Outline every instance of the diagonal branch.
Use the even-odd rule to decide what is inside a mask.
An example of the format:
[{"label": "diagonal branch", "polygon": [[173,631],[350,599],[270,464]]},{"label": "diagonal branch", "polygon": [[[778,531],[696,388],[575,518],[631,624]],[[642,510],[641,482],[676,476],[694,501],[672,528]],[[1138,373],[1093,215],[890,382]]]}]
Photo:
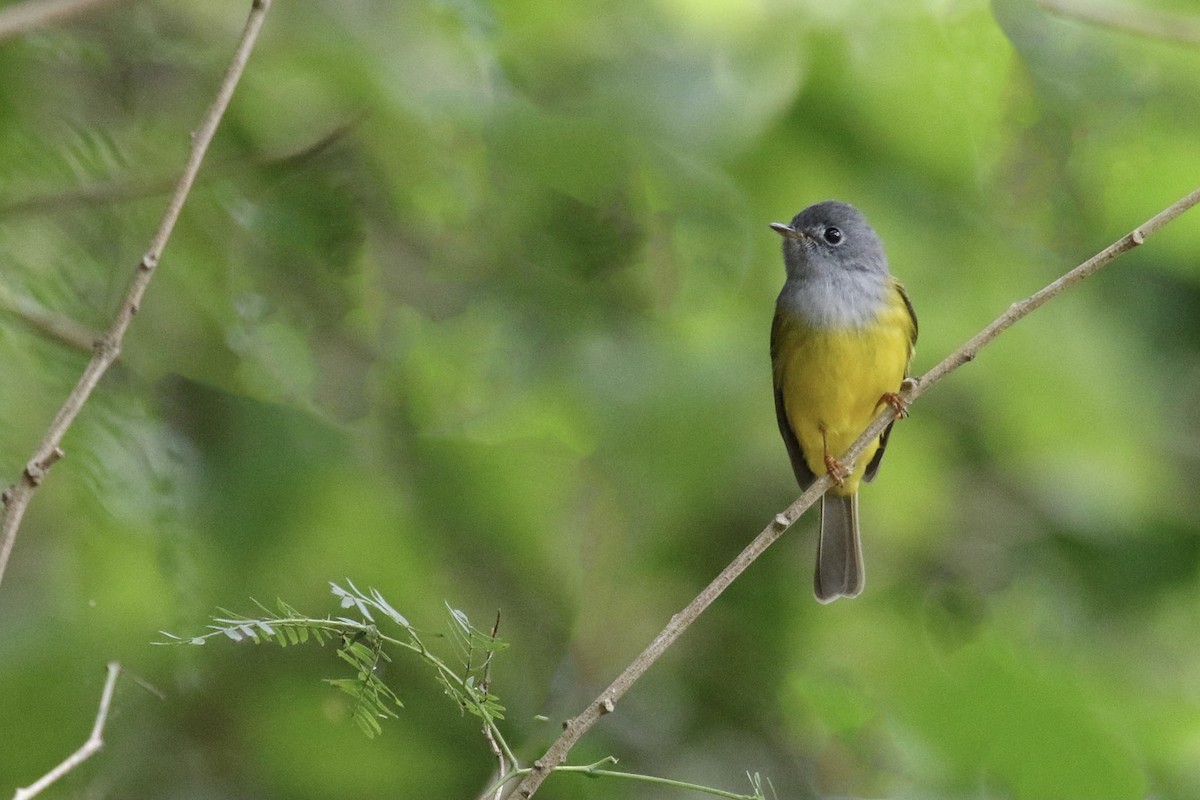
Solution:
[{"label": "diagonal branch", "polygon": [[103,736],[117,679],[121,671],[120,663],[114,661],[107,664],[107,675],[91,733],[84,744],[55,767],[29,786],[16,789],[13,800],[29,800],[39,794],[59,779],[73,770],[97,752],[103,747]]},{"label": "diagonal branch", "polygon": [[[573,746],[602,716],[613,711],[616,703],[630,688],[732,582],[811,507],[833,483],[827,474],[816,479],[786,510],[777,515],[733,561],[681,611],[673,616],[663,630],[603,692],[577,716],[566,723],[563,732],[516,788],[515,797],[530,798],[554,768],[563,764]],[[1072,286],[1098,271],[1124,253],[1142,244],[1146,238],[1200,202],[1200,187],[1031,296],[1010,306],[1007,311],[916,381],[907,382],[900,395],[910,403],[960,366],[974,359],[981,349],[1018,321]],[[838,461],[851,465],[896,416],[895,410],[887,406]]]},{"label": "diagonal branch", "polygon": [[2,581],[22,519],[33,494],[49,469],[64,455],[60,446],[63,438],[102,377],[119,355],[122,342],[157,266],[193,184],[203,159],[252,51],[270,5],[270,0],[252,0],[250,12],[241,38],[214,100],[192,138],[192,146],[183,172],[169,201],[168,206],[147,251],[137,266],[126,294],[109,329],[95,344],[95,352],[76,385],[55,416],[43,439],[18,480],[3,493],[3,520],[0,524],[0,581]]}]

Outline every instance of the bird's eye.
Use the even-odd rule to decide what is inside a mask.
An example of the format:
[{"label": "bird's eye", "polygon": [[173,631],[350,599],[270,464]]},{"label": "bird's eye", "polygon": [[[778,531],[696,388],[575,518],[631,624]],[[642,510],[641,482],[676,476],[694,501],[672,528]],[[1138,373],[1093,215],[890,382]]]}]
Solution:
[{"label": "bird's eye", "polygon": [[826,228],[822,234],[825,241],[832,245],[837,245],[843,240],[843,233],[839,228],[830,226]]}]

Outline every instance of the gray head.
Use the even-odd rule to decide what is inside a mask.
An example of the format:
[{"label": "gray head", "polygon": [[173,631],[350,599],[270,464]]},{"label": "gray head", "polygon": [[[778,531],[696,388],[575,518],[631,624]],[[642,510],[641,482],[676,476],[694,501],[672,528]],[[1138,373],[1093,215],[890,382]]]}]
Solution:
[{"label": "gray head", "polygon": [[806,208],[794,217],[790,224],[771,223],[771,227],[783,237],[783,252],[789,279],[803,278],[828,272],[863,272],[888,275],[887,262],[880,239],[859,211],[851,205],[837,201],[826,201]]},{"label": "gray head", "polygon": [[811,206],[798,214],[790,224],[772,223],[771,227],[784,238],[783,249],[787,278],[778,301],[778,310],[799,316],[811,324],[823,327],[861,327],[874,320],[889,291],[889,271],[881,241],[860,212],[847,203],[828,201]]}]

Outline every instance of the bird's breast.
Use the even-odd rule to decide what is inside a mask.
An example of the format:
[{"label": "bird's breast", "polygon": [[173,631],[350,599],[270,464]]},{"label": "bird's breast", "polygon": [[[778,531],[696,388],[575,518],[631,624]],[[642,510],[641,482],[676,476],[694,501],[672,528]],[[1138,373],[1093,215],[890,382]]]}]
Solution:
[{"label": "bird's breast", "polygon": [[828,328],[833,329],[860,328],[871,324],[887,308],[890,279],[887,274],[862,270],[811,272],[801,278],[789,278],[778,297],[778,308],[819,329]]},{"label": "bird's breast", "polygon": [[[773,359],[775,385],[781,390],[786,415],[811,470],[816,474],[824,473],[824,453],[835,457],[845,451],[879,411],[882,394],[899,390],[912,352],[910,316],[897,295],[897,302],[877,304],[867,321],[852,325],[817,325],[795,313],[782,302],[777,312]],[[854,484],[876,448],[873,444],[857,461]]]}]

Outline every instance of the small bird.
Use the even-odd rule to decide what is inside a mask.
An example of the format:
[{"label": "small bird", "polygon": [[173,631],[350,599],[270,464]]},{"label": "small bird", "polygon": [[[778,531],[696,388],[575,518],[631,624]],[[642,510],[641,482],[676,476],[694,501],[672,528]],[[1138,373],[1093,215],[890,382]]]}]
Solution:
[{"label": "small bird", "polygon": [[823,496],[814,585],[817,600],[824,603],[862,593],[864,577],[856,497],[860,481],[870,481],[876,476],[892,426],[868,446],[852,468],[836,461],[887,403],[903,414],[904,404],[898,392],[907,376],[919,329],[913,308],[901,283],[891,276],[881,240],[856,208],[844,202],[828,201],[805,208],[789,224],[771,223],[772,229],[782,236],[786,279],[778,298],[770,336],[774,393],[778,424],[800,487],[805,488],[818,476],[829,472],[835,483]]}]

